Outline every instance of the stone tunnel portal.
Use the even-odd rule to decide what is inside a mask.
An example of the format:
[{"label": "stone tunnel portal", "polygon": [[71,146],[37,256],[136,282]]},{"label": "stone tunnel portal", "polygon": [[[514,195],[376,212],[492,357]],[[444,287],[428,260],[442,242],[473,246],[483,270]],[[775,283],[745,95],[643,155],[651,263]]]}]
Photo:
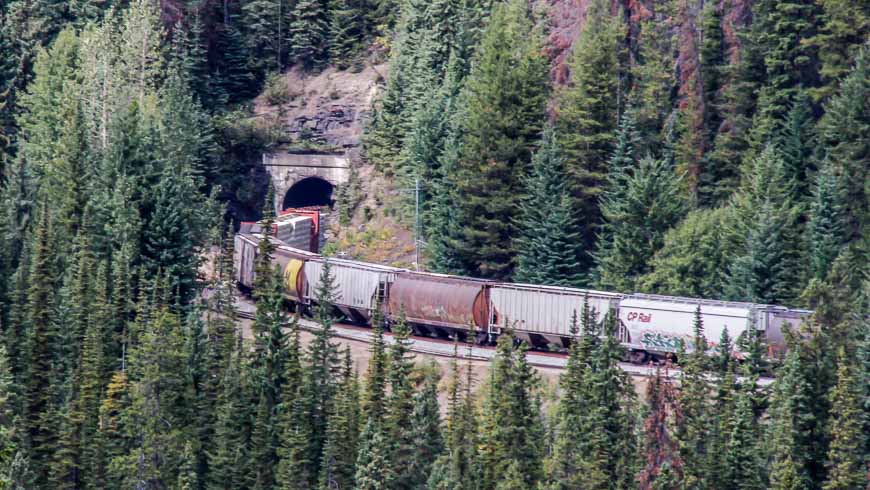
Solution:
[{"label": "stone tunnel portal", "polygon": [[286,192],[283,202],[283,209],[290,208],[297,208],[309,206],[332,206],[334,202],[333,195],[334,186],[328,181],[318,177],[308,177],[297,182]]}]

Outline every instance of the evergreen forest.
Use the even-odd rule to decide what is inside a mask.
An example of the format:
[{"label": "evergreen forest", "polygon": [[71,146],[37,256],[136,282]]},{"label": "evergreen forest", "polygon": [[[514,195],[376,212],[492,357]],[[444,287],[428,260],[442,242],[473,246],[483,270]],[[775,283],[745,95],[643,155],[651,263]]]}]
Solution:
[{"label": "evergreen forest", "polygon": [[[280,489],[443,490],[692,489],[865,490],[870,487],[870,0],[2,0],[0,4],[0,489]],[[575,312],[565,370],[551,384],[528,362],[527,347],[505,327],[485,374],[459,354],[472,347],[457,343],[447,367],[413,354],[409,322],[373,317],[368,362],[361,362],[334,336],[336,280],[326,260],[308,327],[287,306],[271,239],[259,242],[253,320],[242,319],[233,260],[235,227],[250,209],[268,225],[275,219],[271,192],[251,185],[262,153],[275,145],[275,137],[251,121],[252,101],[286,71],[358,70],[375,61],[388,64],[362,138],[362,160],[398,189],[419,182],[419,217],[408,220],[421,236],[426,270],[498,280],[771,304],[814,310],[804,323],[786,329],[787,353],[771,359],[760,335],[715,338],[716,352],[681,351],[640,382],[619,367],[624,354],[612,313],[599,323],[588,305]],[[363,214],[348,197],[361,189],[338,188],[341,223]],[[694,345],[707,345],[699,306],[693,327]],[[575,33],[561,28],[565,9],[581,20]]]}]

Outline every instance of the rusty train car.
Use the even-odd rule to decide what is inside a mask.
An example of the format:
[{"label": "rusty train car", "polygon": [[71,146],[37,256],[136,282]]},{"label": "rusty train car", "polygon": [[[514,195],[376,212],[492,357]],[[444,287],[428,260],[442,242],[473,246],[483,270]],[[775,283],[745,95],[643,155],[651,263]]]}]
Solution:
[{"label": "rusty train car", "polygon": [[[274,260],[283,272],[285,297],[303,311],[315,303],[324,262],[329,261],[336,288],[333,306],[350,321],[361,324],[369,322],[377,307],[389,321],[403,315],[417,334],[445,337],[474,337],[479,343],[492,342],[508,324],[517,337],[538,348],[566,348],[572,339],[569,329],[573,319],[587,304],[596,322],[601,322],[609,312],[617,316],[619,325],[617,334],[632,361],[642,362],[676,352],[681,345],[689,351],[699,347],[692,345],[692,328],[695,312],[699,307],[709,345],[703,349],[713,349],[725,329],[733,340],[754,328],[767,339],[770,353],[774,355],[784,350],[783,327],[786,323],[796,326],[812,312],[771,305],[642,294],[626,294],[576,288],[509,283],[409,270],[344,259],[326,258],[318,254],[291,247],[275,239],[277,245]],[[253,288],[257,247],[265,232],[256,223],[244,223],[235,238],[236,281],[244,288]]]}]

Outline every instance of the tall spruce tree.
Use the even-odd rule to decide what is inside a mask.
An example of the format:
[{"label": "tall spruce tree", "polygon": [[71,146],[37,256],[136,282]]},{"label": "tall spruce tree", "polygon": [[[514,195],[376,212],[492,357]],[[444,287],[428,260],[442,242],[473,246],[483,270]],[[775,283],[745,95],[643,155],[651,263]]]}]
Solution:
[{"label": "tall spruce tree", "polygon": [[638,278],[650,271],[649,260],[664,244],[664,231],[675,225],[684,216],[686,205],[682,196],[681,184],[670,164],[664,160],[657,160],[647,157],[642,160],[636,169],[614,167],[608,178],[608,190],[602,195],[600,207],[604,222],[598,251],[596,255],[598,283],[601,288],[627,291],[636,289]]},{"label": "tall spruce tree", "polygon": [[437,372],[438,367],[432,364],[423,381],[422,387],[418,390],[414,397],[414,406],[411,416],[409,429],[413,450],[408,469],[405,473],[409,476],[407,480],[408,489],[422,489],[427,488],[427,482],[435,462],[445,450],[443,436],[441,430],[441,419],[438,398],[438,388],[439,376]]},{"label": "tall spruce tree", "polygon": [[517,266],[513,279],[519,282],[568,286],[581,284],[580,263],[578,258],[582,252],[577,246],[578,224],[571,210],[571,198],[564,181],[565,160],[552,129],[547,129],[544,134],[541,146],[532,159],[532,172],[524,179],[526,197],[520,204],[518,228],[519,235],[516,239]]},{"label": "tall spruce tree", "polygon": [[830,392],[831,412],[836,415],[831,417],[830,428],[831,442],[826,461],[828,472],[823,488],[827,490],[859,488],[867,484],[867,464],[866,443],[867,435],[863,432],[867,423],[867,414],[862,402],[862,387],[859,380],[859,371],[853,363],[846,355],[845,349],[841,348],[838,357],[837,384]]},{"label": "tall spruce tree", "polygon": [[346,349],[344,355],[344,364],[334,406],[327,421],[326,438],[319,479],[319,487],[323,489],[342,488],[352,488],[356,471],[355,466],[357,460],[360,414],[359,385],[353,366],[350,349]]},{"label": "tall spruce tree", "polygon": [[299,64],[306,70],[320,69],[326,63],[328,54],[329,36],[328,2],[324,0],[299,0],[293,7],[289,29],[290,43],[290,49],[289,54],[291,62]]},{"label": "tall spruce tree", "polygon": [[870,191],[867,186],[870,163],[870,152],[866,150],[870,136],[870,57],[870,48],[866,43],[858,54],[852,69],[842,82],[839,93],[825,105],[825,114],[818,124],[818,131],[821,143],[828,150],[828,156],[840,175],[844,176],[846,189],[846,236],[851,240],[856,240],[865,232],[870,221]]},{"label": "tall spruce tree", "polygon": [[412,434],[408,429],[408,422],[411,418],[414,407],[413,401],[414,393],[411,377],[413,375],[414,359],[411,353],[411,343],[409,339],[411,331],[404,317],[404,312],[400,312],[399,317],[393,327],[393,341],[389,349],[389,363],[388,378],[390,387],[386,405],[385,426],[392,450],[390,457],[390,462],[396,466],[394,483],[402,488],[407,488],[417,476],[410,472],[415,449]]},{"label": "tall spruce tree", "polygon": [[497,487],[510,481],[511,465],[521,476],[521,485],[532,489],[543,478],[541,437],[543,431],[539,401],[534,391],[538,377],[526,360],[525,348],[517,344],[511,330],[507,327],[499,338],[496,354],[493,360],[490,389],[488,393],[486,422],[481,435],[481,485],[487,488]]},{"label": "tall spruce tree", "polygon": [[528,170],[532,146],[542,130],[547,92],[547,63],[540,50],[541,32],[535,27],[526,3],[517,0],[496,6],[477,52],[476,60],[466,82],[464,131],[456,177],[457,194],[464,196],[456,204],[461,230],[460,242],[455,247],[469,268],[466,272],[478,277],[505,278],[510,276],[515,265],[513,238],[516,234],[517,205],[521,191],[521,180]]},{"label": "tall spruce tree", "polygon": [[667,375],[658,368],[647,389],[647,402],[649,410],[644,422],[643,431],[642,467],[637,476],[638,488],[645,490],[678,488],[683,479],[684,464],[680,455],[678,443],[674,438],[674,429],[678,425],[681,412],[675,389]]},{"label": "tall spruce tree", "polygon": [[810,204],[808,221],[806,229],[809,260],[810,275],[820,280],[826,278],[834,261],[846,242],[845,229],[845,218],[844,214],[846,205],[844,179],[830,161],[826,161],[818,173],[812,199]]},{"label": "tall spruce tree", "polygon": [[557,129],[567,156],[567,174],[570,190],[575,200],[573,208],[583,224],[579,243],[587,253],[586,260],[580,267],[585,271],[593,265],[588,253],[595,249],[597,227],[601,219],[599,208],[599,195],[606,173],[606,162],[613,149],[622,95],[625,90],[623,83],[623,28],[619,18],[611,13],[610,2],[603,0],[595,0],[588,8],[586,25],[574,45],[569,64],[572,73],[571,82],[558,96],[558,108]]}]

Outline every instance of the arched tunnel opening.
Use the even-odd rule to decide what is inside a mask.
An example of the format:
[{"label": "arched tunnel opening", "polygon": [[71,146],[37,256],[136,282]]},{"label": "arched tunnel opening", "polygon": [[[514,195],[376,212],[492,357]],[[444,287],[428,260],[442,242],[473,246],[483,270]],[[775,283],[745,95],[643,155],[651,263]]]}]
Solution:
[{"label": "arched tunnel opening", "polygon": [[325,180],[317,177],[309,177],[299,181],[288,190],[284,198],[283,209],[292,208],[297,208],[309,206],[332,206],[334,202],[332,196],[334,188],[332,184]]}]

